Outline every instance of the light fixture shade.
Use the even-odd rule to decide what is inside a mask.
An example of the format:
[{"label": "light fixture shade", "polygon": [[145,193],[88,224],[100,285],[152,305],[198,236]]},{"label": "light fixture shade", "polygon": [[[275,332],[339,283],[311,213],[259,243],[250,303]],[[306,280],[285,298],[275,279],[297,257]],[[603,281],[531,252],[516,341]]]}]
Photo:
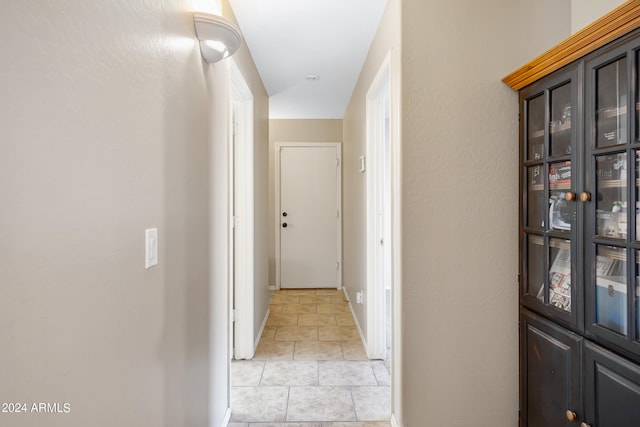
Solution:
[{"label": "light fixture shade", "polygon": [[200,42],[200,46],[202,55],[205,60],[210,63],[217,62],[235,53],[242,43],[242,37],[238,28],[232,23],[220,16],[212,14],[199,12],[194,12],[194,19],[196,34]]}]

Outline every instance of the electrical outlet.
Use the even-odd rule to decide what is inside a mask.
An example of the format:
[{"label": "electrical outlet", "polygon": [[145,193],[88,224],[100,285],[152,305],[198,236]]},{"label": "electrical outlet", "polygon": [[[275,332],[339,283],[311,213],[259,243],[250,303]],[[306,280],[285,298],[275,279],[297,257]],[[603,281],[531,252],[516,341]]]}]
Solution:
[{"label": "electrical outlet", "polygon": [[358,291],[356,294],[356,302],[359,304],[363,304],[363,291]]}]

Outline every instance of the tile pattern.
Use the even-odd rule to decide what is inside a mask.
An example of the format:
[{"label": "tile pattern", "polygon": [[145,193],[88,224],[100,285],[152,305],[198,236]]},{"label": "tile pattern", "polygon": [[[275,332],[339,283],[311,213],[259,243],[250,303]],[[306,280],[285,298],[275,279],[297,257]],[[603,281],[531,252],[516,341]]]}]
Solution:
[{"label": "tile pattern", "polygon": [[389,427],[389,372],[383,362],[368,360],[344,292],[331,289],[295,289],[274,292],[270,307],[270,314],[253,360],[232,362],[232,417],[229,427]]}]

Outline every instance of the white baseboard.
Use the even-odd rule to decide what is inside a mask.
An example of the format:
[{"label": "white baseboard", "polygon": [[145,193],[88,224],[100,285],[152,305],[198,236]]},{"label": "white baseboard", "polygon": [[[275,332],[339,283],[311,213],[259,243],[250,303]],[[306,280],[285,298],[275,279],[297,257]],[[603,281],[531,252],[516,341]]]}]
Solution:
[{"label": "white baseboard", "polygon": [[269,291],[274,291],[276,290],[276,286],[274,285],[269,285],[268,288]]},{"label": "white baseboard", "polygon": [[230,423],[231,413],[231,408],[227,408],[227,410],[223,419],[223,421],[221,425],[221,427],[228,427],[229,421]]},{"label": "white baseboard", "polygon": [[258,345],[263,332],[267,322],[270,312],[270,308],[267,308],[267,310],[261,326],[255,339],[254,348],[254,353]]},{"label": "white baseboard", "polygon": [[[368,347],[367,342],[364,336],[356,315],[355,314],[354,310],[345,287],[343,285],[343,291],[348,302],[350,310],[360,336],[364,347],[366,352]],[[368,352],[367,353],[367,357],[369,357]]]}]

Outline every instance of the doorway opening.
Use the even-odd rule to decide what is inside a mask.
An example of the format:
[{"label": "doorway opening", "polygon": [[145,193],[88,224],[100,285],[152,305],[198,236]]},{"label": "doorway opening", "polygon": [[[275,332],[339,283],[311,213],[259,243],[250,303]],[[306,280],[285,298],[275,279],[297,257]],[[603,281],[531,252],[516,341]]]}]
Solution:
[{"label": "doorway opening", "polygon": [[235,62],[231,61],[230,73],[231,125],[231,141],[229,151],[230,177],[229,205],[231,210],[230,284],[233,307],[232,331],[233,359],[251,359],[255,351],[254,322],[254,173],[253,130],[253,95]]},{"label": "doorway opening", "polygon": [[390,368],[391,348],[391,304],[393,277],[392,192],[391,167],[390,55],[388,55],[380,69],[367,94],[366,101],[366,126],[367,130],[366,153],[367,226],[367,351],[369,358],[385,360],[386,365]]}]

